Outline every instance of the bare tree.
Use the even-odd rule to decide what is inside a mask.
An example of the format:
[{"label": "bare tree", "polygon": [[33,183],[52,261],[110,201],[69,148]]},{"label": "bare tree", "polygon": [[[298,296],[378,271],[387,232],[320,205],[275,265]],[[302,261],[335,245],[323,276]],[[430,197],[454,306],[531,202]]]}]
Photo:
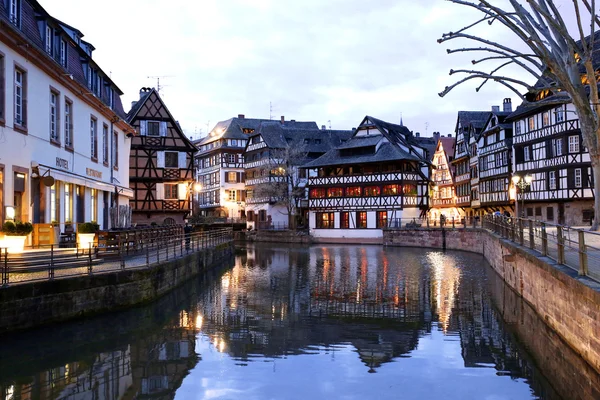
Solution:
[{"label": "bare tree", "polygon": [[305,197],[305,180],[300,177],[299,167],[307,160],[307,150],[305,146],[296,144],[284,148],[276,149],[270,149],[268,161],[259,168],[260,175],[265,177],[264,181],[253,187],[253,197],[264,199],[268,199],[272,204],[281,205],[284,210],[281,212],[287,215],[290,228],[295,228],[298,216],[297,213],[300,207],[300,203]]},{"label": "bare tree", "polygon": [[[480,68],[451,70],[449,74],[467,74],[464,78],[445,88],[439,95],[443,97],[455,87],[472,79],[484,80],[475,90],[479,91],[488,81],[498,82],[523,98],[525,93],[535,94],[544,91],[549,91],[558,97],[566,94],[578,114],[584,145],[589,149],[595,186],[600,185],[600,139],[598,79],[598,65],[594,65],[594,51],[600,51],[600,38],[595,33],[600,21],[596,12],[596,0],[573,0],[573,15],[576,21],[576,33],[572,35],[565,21],[565,15],[558,8],[554,0],[526,0],[526,7],[515,0],[507,0],[512,8],[505,9],[498,7],[499,0],[481,0],[474,2],[463,0],[446,0],[453,3],[474,9],[481,13],[480,19],[454,32],[445,33],[437,42],[441,43],[456,39],[464,39],[476,45],[446,50],[449,54],[462,52],[484,54],[471,62],[475,65],[486,63],[494,65],[486,70]],[[497,22],[514,34],[527,49],[524,53],[516,47],[514,40],[504,44],[472,33],[474,28],[486,23],[490,25]],[[510,73],[504,73],[508,67],[515,66],[524,71],[537,83],[530,84]],[[598,230],[600,215],[600,197],[596,189],[594,198],[594,222],[591,230]]]}]

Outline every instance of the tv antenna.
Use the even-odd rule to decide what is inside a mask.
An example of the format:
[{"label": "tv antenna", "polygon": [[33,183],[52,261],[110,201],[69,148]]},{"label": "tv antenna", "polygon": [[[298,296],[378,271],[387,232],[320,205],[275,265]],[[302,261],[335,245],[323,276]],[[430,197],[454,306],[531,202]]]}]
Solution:
[{"label": "tv antenna", "polygon": [[160,80],[163,78],[170,78],[174,76],[166,75],[168,76],[147,76],[148,79],[156,79],[157,82],[156,87],[157,92],[161,93],[160,92],[162,88],[163,89],[166,85],[162,85],[160,84]]},{"label": "tv antenna", "polygon": [[269,114],[269,118],[270,120],[274,119],[272,117],[273,109],[272,102],[269,102],[269,109],[270,109]]},{"label": "tv antenna", "polygon": [[428,122],[425,122],[425,136],[427,136],[428,132],[428,128],[429,124]]},{"label": "tv antenna", "polygon": [[329,130],[333,129],[331,127],[331,120],[328,120],[329,128]]}]

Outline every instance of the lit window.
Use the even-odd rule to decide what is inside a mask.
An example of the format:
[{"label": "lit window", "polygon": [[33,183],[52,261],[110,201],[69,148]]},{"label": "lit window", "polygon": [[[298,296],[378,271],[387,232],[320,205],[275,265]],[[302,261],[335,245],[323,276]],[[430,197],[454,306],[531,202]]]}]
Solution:
[{"label": "lit window", "polygon": [[548,112],[544,112],[542,115],[542,125],[545,127],[550,125],[550,113]]},{"label": "lit window", "polygon": [[326,196],[326,190],[323,188],[314,188],[310,190],[310,198],[325,198]]},{"label": "lit window", "polygon": [[367,227],[367,212],[365,211],[361,211],[357,212],[357,228],[362,229],[366,229]]},{"label": "lit window", "polygon": [[95,189],[91,189],[91,221],[95,222],[99,219],[97,219],[98,213],[98,207],[97,190]]},{"label": "lit window", "polygon": [[349,224],[349,212],[341,212],[340,215],[340,228],[343,229],[349,229],[350,225]]},{"label": "lit window", "polygon": [[343,189],[341,188],[328,188],[327,191],[327,197],[343,197]]},{"label": "lit window", "polygon": [[234,190],[230,190],[228,196],[228,200],[234,202],[236,201],[236,191]]},{"label": "lit window", "polygon": [[362,193],[361,187],[357,186],[353,186],[355,187],[347,187],[346,190],[346,196],[351,197],[360,197]]},{"label": "lit window", "polygon": [[177,199],[178,197],[178,189],[177,184],[164,184],[164,198],[167,199]]},{"label": "lit window", "polygon": [[325,213],[316,213],[316,228],[319,229],[333,229],[334,227],[334,213],[332,212],[329,212]]},{"label": "lit window", "polygon": [[387,211],[378,211],[377,214],[377,228],[384,228],[388,226],[388,224]]},{"label": "lit window", "polygon": [[385,185],[383,188],[383,194],[389,196],[393,195],[397,195],[399,192],[398,185],[394,184],[390,185]]},{"label": "lit window", "polygon": [[380,195],[380,187],[376,186],[368,186],[364,188],[364,196],[371,197]]},{"label": "lit window", "polygon": [[535,119],[533,117],[529,117],[528,120],[528,125],[529,131],[531,131],[535,130]]}]

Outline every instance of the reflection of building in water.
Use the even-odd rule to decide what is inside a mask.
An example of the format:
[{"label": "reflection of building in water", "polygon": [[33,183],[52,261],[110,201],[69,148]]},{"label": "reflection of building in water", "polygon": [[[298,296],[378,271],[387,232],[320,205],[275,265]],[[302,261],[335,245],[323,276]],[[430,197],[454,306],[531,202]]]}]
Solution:
[{"label": "reflection of building in water", "polygon": [[460,286],[461,274],[460,270],[457,265],[457,260],[452,257],[442,253],[436,252],[431,252],[427,254],[427,259],[432,271],[432,292],[439,323],[444,333],[447,333]]},{"label": "reflection of building in water", "polygon": [[132,381],[130,347],[124,349],[108,352],[100,353],[88,360],[68,363],[62,366],[48,369],[24,381],[14,382],[10,384],[0,384],[0,398],[8,400],[25,400],[34,399],[38,400],[63,399],[81,400],[86,399],[120,399],[131,389]]},{"label": "reflection of building in water", "polygon": [[145,332],[141,338],[132,338],[129,345],[117,350],[98,353],[76,362],[71,362],[46,370],[28,378],[21,378],[12,382],[2,382],[0,376],[0,400],[49,400],[58,399],[81,400],[87,399],[108,400],[129,399],[136,398],[171,399],[190,369],[194,367],[198,361],[198,357],[195,353],[195,342],[197,317],[182,310],[178,320],[154,332]]}]

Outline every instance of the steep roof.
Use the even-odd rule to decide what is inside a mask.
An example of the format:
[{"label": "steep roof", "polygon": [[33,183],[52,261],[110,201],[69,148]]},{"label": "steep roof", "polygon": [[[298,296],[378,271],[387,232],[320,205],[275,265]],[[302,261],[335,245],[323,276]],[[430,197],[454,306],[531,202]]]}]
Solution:
[{"label": "steep roof", "polygon": [[455,148],[456,138],[454,137],[440,137],[439,142],[440,143],[441,143],[446,154],[453,157],[455,153]]},{"label": "steep roof", "polygon": [[490,113],[490,111],[458,111],[457,123],[454,131],[458,133],[458,127],[459,123],[463,127],[472,125],[476,129],[481,129],[484,127]]}]

